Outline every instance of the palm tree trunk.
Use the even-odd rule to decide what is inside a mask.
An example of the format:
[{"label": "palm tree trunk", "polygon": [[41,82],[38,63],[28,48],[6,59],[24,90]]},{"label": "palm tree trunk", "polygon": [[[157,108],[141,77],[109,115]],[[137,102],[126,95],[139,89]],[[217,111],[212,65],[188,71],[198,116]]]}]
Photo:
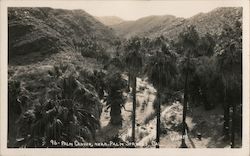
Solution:
[{"label": "palm tree trunk", "polygon": [[129,71],[128,74],[128,81],[127,88],[127,92],[130,92],[130,87],[131,79],[131,75]]},{"label": "palm tree trunk", "polygon": [[[231,99],[230,102],[230,106],[234,107],[233,108],[232,116],[231,129],[231,148],[234,148],[235,144],[235,126],[236,112],[236,106],[235,102],[231,102]],[[232,60],[230,66],[231,64],[231,69],[233,72],[233,67]],[[232,97],[231,93],[230,96],[231,97]]]},{"label": "palm tree trunk", "polygon": [[224,103],[224,121],[223,130],[225,137],[226,140],[229,139],[229,120],[230,114],[229,116],[230,110],[230,109],[227,99]]},{"label": "palm tree trunk", "polygon": [[121,110],[120,105],[116,103],[112,104],[111,103],[111,107],[110,116],[111,117],[110,121],[112,125],[120,125],[120,126],[122,125],[122,121]]},{"label": "palm tree trunk", "polygon": [[224,89],[224,101],[223,99],[224,103],[223,107],[224,109],[224,120],[223,129],[223,133],[225,137],[225,140],[229,140],[230,136],[229,135],[229,131],[230,115],[230,107],[228,98],[227,85],[226,85]]},{"label": "palm tree trunk", "polygon": [[234,148],[235,146],[235,127],[236,113],[236,104],[235,103],[231,104],[233,105],[232,123],[231,134],[231,148]]},{"label": "palm tree trunk", "polygon": [[159,100],[157,106],[157,123],[156,138],[156,148],[159,148],[160,138],[160,132],[161,134],[160,129],[160,120],[161,106],[161,98],[160,94],[158,94],[158,98]]},{"label": "palm tree trunk", "polygon": [[183,115],[182,128],[182,141],[181,148],[187,148],[186,144],[185,143],[185,132],[187,127],[186,122],[186,114],[187,110],[188,94],[188,81],[189,71],[188,73],[189,66],[189,62],[190,56],[188,55],[187,69],[186,74],[185,80],[184,93],[183,111]]},{"label": "palm tree trunk", "polygon": [[183,114],[182,129],[182,143],[184,149],[185,146],[185,137],[186,123],[186,119],[187,105],[187,87],[188,75],[187,73],[185,80],[184,96],[184,98],[183,110]]},{"label": "palm tree trunk", "polygon": [[136,76],[133,76],[133,86],[132,90],[133,100],[133,105],[132,120],[132,142],[135,143],[135,129],[136,115]]}]

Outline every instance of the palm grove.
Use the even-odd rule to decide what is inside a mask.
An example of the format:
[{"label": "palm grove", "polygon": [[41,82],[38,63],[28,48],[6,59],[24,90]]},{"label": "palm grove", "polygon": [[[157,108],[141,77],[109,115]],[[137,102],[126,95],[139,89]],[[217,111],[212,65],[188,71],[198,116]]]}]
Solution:
[{"label": "palm grove", "polygon": [[[93,72],[79,69],[79,67],[71,65],[59,64],[55,65],[53,70],[49,71],[48,78],[42,81],[49,84],[49,89],[45,90],[42,98],[38,100],[32,99],[32,95],[28,93],[27,89],[22,87],[20,81],[14,80],[9,80],[9,122],[8,129],[12,128],[12,123],[18,123],[19,128],[12,131],[9,135],[9,143],[16,147],[51,147],[51,140],[89,142],[95,142],[96,132],[100,127],[100,123],[99,119],[102,109],[99,107],[102,100],[110,110],[110,124],[121,126],[123,121],[121,113],[125,102],[123,92],[131,93],[132,97],[131,124],[132,130],[130,142],[136,142],[136,107],[137,103],[136,96],[137,77],[146,77],[150,83],[154,86],[157,91],[156,99],[154,103],[156,121],[156,148],[160,147],[160,137],[163,130],[161,126],[161,106],[165,103],[169,103],[179,99],[183,105],[183,112],[180,135],[182,136],[181,148],[187,147],[185,141],[185,136],[189,131],[189,126],[186,122],[188,108],[203,105],[205,110],[213,111],[213,108],[222,106],[224,110],[224,123],[222,135],[232,148],[235,147],[235,133],[241,134],[242,108],[242,24],[237,21],[233,27],[225,25],[221,34],[217,35],[206,34],[200,35],[196,30],[195,26],[189,26],[184,29],[175,40],[170,40],[162,36],[154,38],[134,37],[123,42],[119,41],[115,42],[116,50],[115,56],[111,57],[104,53],[104,49],[89,41],[82,41],[79,43],[73,43],[78,54],[78,52],[85,57],[95,57],[104,65],[102,69]],[[125,74],[128,78],[128,80],[123,79]],[[23,109],[24,106],[30,109]],[[26,105],[33,105],[29,107]]]}]

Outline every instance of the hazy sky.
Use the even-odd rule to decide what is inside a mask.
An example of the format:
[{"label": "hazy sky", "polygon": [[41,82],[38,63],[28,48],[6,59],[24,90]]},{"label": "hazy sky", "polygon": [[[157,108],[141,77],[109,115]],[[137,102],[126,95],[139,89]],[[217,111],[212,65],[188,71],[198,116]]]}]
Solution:
[{"label": "hazy sky", "polygon": [[[177,16],[178,17],[190,17],[198,13],[203,12],[207,12],[212,10],[215,8],[225,6],[240,6],[239,2],[236,0],[218,0],[220,1],[213,0],[207,1],[203,0],[197,1],[199,0],[191,1],[183,1],[179,0],[171,1],[164,0],[166,1],[116,1],[63,1],[64,3],[56,1],[52,3],[44,1],[38,1],[37,4],[33,2],[29,5],[34,6],[34,5],[45,6],[49,6],[54,8],[77,9],[82,9],[95,16],[117,16],[122,18],[126,20],[134,20],[143,17],[151,15],[164,15],[168,14]],[[20,2],[20,5],[26,5],[22,2]]]}]

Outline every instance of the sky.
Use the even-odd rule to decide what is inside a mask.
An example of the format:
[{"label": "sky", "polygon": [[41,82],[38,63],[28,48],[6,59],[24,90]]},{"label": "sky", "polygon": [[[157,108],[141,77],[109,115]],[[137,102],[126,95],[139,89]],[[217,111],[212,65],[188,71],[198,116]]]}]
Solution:
[{"label": "sky", "polygon": [[[94,16],[117,16],[125,20],[135,20],[142,17],[153,15],[174,15],[174,16],[187,18],[202,12],[206,13],[218,7],[227,6],[225,7],[234,6],[240,6],[239,1],[235,0],[212,0],[208,1],[202,0],[192,0],[194,1],[187,0],[181,1],[183,0],[178,0],[172,1],[168,0],[162,1],[151,1],[147,0],[147,1],[142,0],[132,1],[113,1],[115,0],[109,1],[108,0],[96,1],[91,0],[85,1],[69,1],[63,0],[65,1],[55,1],[51,3],[51,1],[35,1],[28,5],[35,6],[33,5],[45,6],[49,6],[54,8],[75,9],[82,9]],[[20,5],[26,5],[22,1]]]}]

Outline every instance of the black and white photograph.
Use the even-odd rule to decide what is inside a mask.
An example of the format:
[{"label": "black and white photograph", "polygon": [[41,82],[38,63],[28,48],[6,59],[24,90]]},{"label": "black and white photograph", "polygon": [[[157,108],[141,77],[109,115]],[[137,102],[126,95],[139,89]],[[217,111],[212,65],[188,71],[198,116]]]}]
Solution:
[{"label": "black and white photograph", "polygon": [[6,129],[6,149],[47,148],[101,148],[144,149],[199,149],[210,148],[242,149],[244,138],[249,136],[249,126],[245,132],[244,118],[249,118],[244,109],[249,107],[249,103],[243,102],[245,98],[249,100],[249,93],[244,94],[243,75],[245,69],[244,59],[249,60],[249,49],[244,50],[244,8],[239,2],[229,6],[225,1],[216,3],[208,1],[73,1],[62,5],[58,3],[38,6],[34,5],[6,6],[6,12],[6,56],[6,84],[1,83],[1,87],[6,85],[6,103],[1,103],[6,109],[0,111],[6,113],[6,126],[0,129]]}]

